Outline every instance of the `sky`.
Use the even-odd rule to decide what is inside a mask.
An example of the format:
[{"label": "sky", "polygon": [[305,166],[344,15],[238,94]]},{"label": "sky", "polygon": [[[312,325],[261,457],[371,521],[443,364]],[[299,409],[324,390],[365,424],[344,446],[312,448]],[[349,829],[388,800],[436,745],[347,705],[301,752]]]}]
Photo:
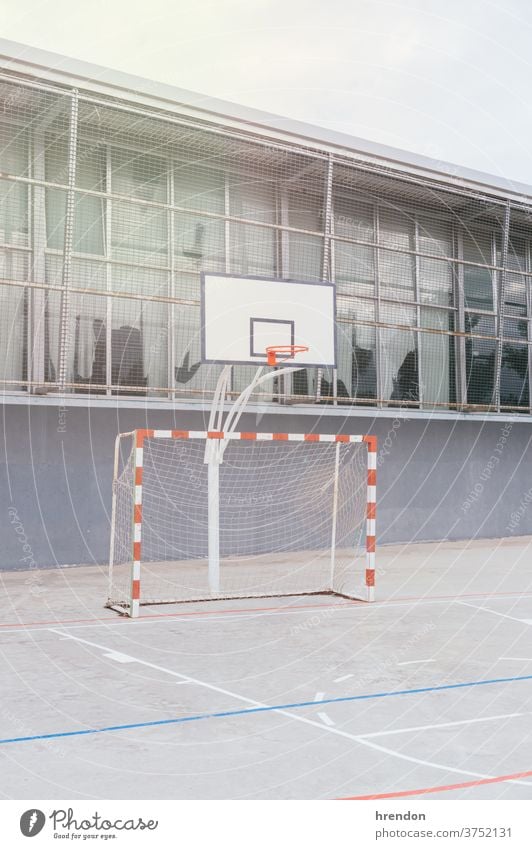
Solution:
[{"label": "sky", "polygon": [[83,0],[2,0],[0,7],[0,34],[5,38],[318,125],[532,185],[532,2],[525,0],[345,0]]}]

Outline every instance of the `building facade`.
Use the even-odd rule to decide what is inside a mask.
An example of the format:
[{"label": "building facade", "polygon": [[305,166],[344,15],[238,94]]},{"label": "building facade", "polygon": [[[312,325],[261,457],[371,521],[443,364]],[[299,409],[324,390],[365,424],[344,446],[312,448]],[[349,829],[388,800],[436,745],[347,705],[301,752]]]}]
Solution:
[{"label": "building facade", "polygon": [[[314,429],[377,432],[382,444],[382,535],[388,542],[532,533],[532,518],[525,509],[515,529],[509,527],[528,490],[531,408],[530,379],[532,295],[532,189],[152,83],[0,41],[0,378],[3,389],[6,517],[12,504],[32,529],[34,560],[41,565],[106,562],[113,444],[116,431],[179,422],[200,426],[205,419],[220,367],[200,364],[200,272],[210,271],[276,278],[336,282],[338,369],[305,370],[255,397],[247,419],[266,417],[267,427],[306,431]],[[0,567],[22,568],[15,538],[9,534]],[[234,398],[249,381],[252,367],[233,367],[231,391]],[[493,518],[504,491],[504,515]]]}]

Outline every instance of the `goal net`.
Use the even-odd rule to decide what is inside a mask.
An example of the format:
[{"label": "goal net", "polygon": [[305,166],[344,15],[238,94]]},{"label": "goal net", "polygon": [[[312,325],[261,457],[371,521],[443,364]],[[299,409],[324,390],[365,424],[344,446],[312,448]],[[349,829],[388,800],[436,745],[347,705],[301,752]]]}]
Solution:
[{"label": "goal net", "polygon": [[223,442],[224,454],[213,479],[207,442],[224,436],[218,433],[170,431],[137,431],[118,436],[115,460],[108,605],[135,617],[140,604],[327,593],[368,600],[373,599],[375,531],[375,439],[371,436],[234,433]]}]

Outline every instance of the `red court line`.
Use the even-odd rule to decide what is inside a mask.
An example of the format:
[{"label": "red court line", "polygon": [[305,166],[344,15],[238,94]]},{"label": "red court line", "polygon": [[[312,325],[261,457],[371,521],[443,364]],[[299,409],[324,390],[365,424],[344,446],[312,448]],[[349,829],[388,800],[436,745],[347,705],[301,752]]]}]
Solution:
[{"label": "red court line", "polygon": [[[199,610],[194,611],[150,614],[141,615],[139,619],[156,619],[168,617],[179,618],[197,616],[219,616],[225,614],[245,613],[292,610],[305,609],[326,609],[353,606],[367,606],[370,610],[373,604],[354,599],[336,603],[326,604],[292,605],[255,608],[239,608],[223,610]],[[376,601],[376,606],[405,602],[458,600],[464,598],[477,598],[488,599],[497,597],[514,596],[526,597],[532,595],[532,591],[519,592],[514,591],[486,593],[470,593],[457,595],[397,597]],[[83,623],[102,623],[113,624],[133,622],[129,617],[114,614],[106,618],[89,617],[91,618],[42,620],[20,623],[0,623],[0,629],[19,628],[42,625],[63,625]]]},{"label": "red court line", "polygon": [[428,787],[417,789],[377,794],[346,797],[341,797],[339,801],[358,800],[372,800],[396,798],[448,791],[498,783],[530,777],[532,776],[532,770],[522,772],[494,777],[446,785]]},{"label": "red court line", "polygon": [[[206,610],[151,614],[144,614],[138,619],[156,619],[169,617],[180,618],[202,616],[218,616],[225,614],[264,612],[306,609],[328,609],[336,607],[345,607],[353,605],[365,605],[365,602],[353,599],[348,601],[331,604],[319,604],[297,605],[277,606],[246,608],[240,608],[221,610]],[[40,625],[62,625],[82,623],[105,623],[109,624],[130,623],[136,621],[126,616],[117,616],[115,612],[110,618],[85,618],[61,620],[57,619],[51,620],[40,620],[23,623],[0,623],[0,628],[21,628]]]}]

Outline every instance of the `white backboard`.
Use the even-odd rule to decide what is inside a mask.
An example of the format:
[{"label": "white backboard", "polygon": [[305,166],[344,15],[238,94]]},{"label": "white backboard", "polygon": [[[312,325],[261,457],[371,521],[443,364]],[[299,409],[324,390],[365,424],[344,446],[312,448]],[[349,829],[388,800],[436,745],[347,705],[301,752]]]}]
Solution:
[{"label": "white backboard", "polygon": [[336,366],[335,289],[334,284],[237,276],[203,272],[201,282],[202,361],[209,363],[240,364],[260,364],[266,362],[266,347],[273,345],[305,345],[309,351],[297,354],[294,359],[283,360],[283,364],[292,362],[308,366]]}]

